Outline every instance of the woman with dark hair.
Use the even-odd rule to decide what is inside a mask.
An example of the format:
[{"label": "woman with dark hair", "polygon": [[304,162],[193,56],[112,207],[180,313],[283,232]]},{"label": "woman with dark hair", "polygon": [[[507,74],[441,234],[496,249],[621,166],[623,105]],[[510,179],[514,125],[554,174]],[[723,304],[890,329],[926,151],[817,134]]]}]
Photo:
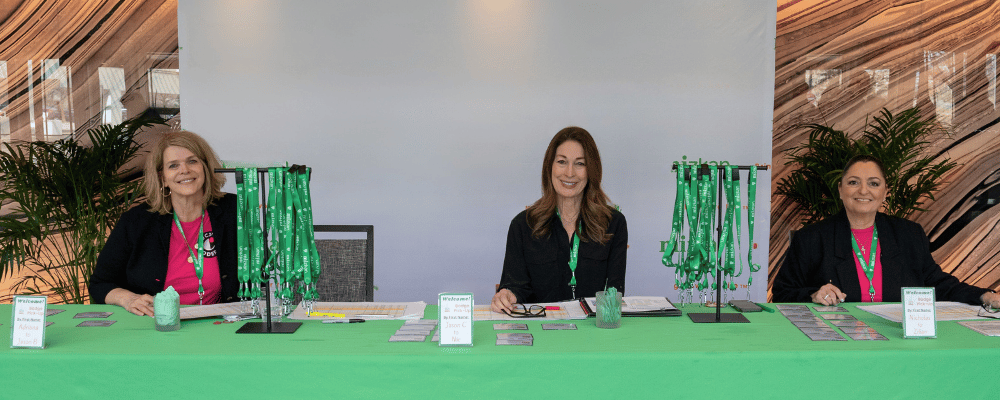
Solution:
[{"label": "woman with dark hair", "polygon": [[1000,296],[989,290],[969,285],[942,271],[930,255],[928,239],[921,226],[911,221],[886,215],[878,212],[887,195],[884,168],[878,159],[867,155],[859,155],[848,161],[838,185],[838,191],[844,207],[843,211],[818,223],[803,228],[794,235],[784,264],[776,276],[772,290],[774,302],[810,302],[826,305],[835,305],[841,302],[900,302],[902,287],[934,287],[937,300],[981,304],[1000,307]]},{"label": "woman with dark hair", "polygon": [[512,220],[508,234],[504,264],[499,289],[492,300],[492,310],[496,312],[510,311],[513,304],[525,303],[552,302],[594,296],[596,292],[614,287],[623,294],[628,236],[625,217],[609,204],[609,199],[601,188],[602,166],[596,143],[587,131],[578,127],[568,127],[558,132],[550,142],[545,154],[542,169],[542,197]]},{"label": "woman with dark hair", "polygon": [[127,211],[115,226],[98,258],[89,288],[92,303],[118,305],[135,314],[153,316],[153,295],[171,286],[180,294],[181,304],[210,304],[235,301],[238,290],[236,267],[236,197],[220,191],[226,179],[213,171],[221,166],[216,154],[204,139],[190,131],[167,133],[147,156],[144,174],[146,202]]}]

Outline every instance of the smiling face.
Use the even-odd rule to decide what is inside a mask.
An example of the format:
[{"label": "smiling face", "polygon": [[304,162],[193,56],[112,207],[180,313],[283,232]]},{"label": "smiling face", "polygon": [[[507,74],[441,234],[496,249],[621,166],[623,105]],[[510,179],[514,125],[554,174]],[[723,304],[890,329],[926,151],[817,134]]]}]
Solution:
[{"label": "smiling face", "polygon": [[849,216],[853,221],[860,218],[873,218],[885,200],[887,193],[887,188],[885,184],[885,178],[878,166],[874,162],[861,161],[854,164],[846,171],[838,186],[840,197]]},{"label": "smiling face", "polygon": [[583,192],[588,182],[587,171],[583,148],[580,143],[574,140],[567,140],[556,148],[556,153],[552,167],[552,174],[551,178],[554,189],[558,197],[562,199],[566,199],[573,198],[582,199]]},{"label": "smiling face", "polygon": [[161,177],[162,184],[169,188],[172,199],[188,198],[201,199],[204,195],[205,180],[204,175],[204,166],[199,158],[186,148],[177,146],[169,146],[164,150]]}]

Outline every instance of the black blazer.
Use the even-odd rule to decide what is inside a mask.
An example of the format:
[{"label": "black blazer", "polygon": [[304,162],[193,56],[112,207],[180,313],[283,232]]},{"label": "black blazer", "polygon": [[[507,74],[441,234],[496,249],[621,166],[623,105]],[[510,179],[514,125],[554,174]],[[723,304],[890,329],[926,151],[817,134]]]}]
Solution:
[{"label": "black blazer", "polygon": [[[512,220],[509,229],[502,275],[499,288],[510,290],[516,297],[518,302],[529,303],[566,301],[573,298],[573,292],[568,284],[572,275],[568,265],[571,249],[568,234],[557,215],[549,220],[550,230],[548,237],[535,239],[527,222],[527,211],[522,211]],[[624,293],[628,237],[626,218],[618,210],[612,210],[612,217],[606,232],[613,235],[605,245],[581,240],[578,256],[576,298],[594,297],[596,292],[614,286],[620,293]]]},{"label": "black blazer", "polygon": [[[836,286],[846,295],[847,302],[860,302],[862,295],[853,253],[849,221],[845,212],[841,212],[818,223],[803,228],[794,235],[784,263],[774,280],[772,291],[774,302],[812,302],[810,295],[829,282]],[[900,302],[902,287],[935,287],[937,301],[956,301],[976,305],[981,304],[981,295],[989,290],[969,285],[942,271],[930,255],[928,238],[919,224],[907,220],[877,213],[875,224],[878,231],[881,253],[883,302]]]},{"label": "black blazer", "polygon": [[[95,270],[90,280],[89,289],[92,304],[104,304],[107,294],[115,288],[123,288],[138,294],[154,295],[162,291],[166,276],[171,231],[173,224],[172,214],[163,215],[150,211],[148,204],[141,204],[124,213],[112,231],[97,260]],[[217,248],[221,283],[221,302],[233,302],[238,300],[236,225],[236,196],[228,193],[207,208]]]}]

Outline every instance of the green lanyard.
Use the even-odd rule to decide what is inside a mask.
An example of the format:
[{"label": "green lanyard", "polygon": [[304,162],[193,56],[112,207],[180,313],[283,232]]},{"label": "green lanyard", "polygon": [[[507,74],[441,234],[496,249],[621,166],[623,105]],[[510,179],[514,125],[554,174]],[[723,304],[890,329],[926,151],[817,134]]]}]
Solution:
[{"label": "green lanyard", "polygon": [[872,242],[870,248],[869,261],[865,262],[863,255],[859,248],[856,237],[852,234],[852,245],[854,252],[868,279],[869,283],[869,292],[871,301],[874,302],[876,293],[873,280],[876,258],[878,237],[877,228],[873,226],[873,233]]},{"label": "green lanyard", "polygon": [[[569,285],[571,288],[573,299],[576,299],[575,290],[577,283],[575,273],[578,263],[578,253],[580,240],[578,234],[581,229],[582,231],[582,222],[578,221],[578,225],[577,232],[574,232],[573,239],[573,246],[570,254],[570,258],[568,264],[571,271],[571,278]],[[557,217],[562,217],[557,209],[556,211]]]},{"label": "green lanyard", "polygon": [[755,216],[756,198],[757,174],[758,169],[756,165],[751,165],[750,172],[748,179],[747,200],[748,213],[747,211],[748,237],[748,249],[747,256],[750,272],[748,279],[748,295],[749,293],[749,288],[752,283],[753,273],[759,271],[761,267],[759,264],[753,264],[752,261]]},{"label": "green lanyard", "polygon": [[680,275],[685,274],[682,263],[675,264],[672,259],[675,252],[679,250],[678,242],[683,228],[684,210],[684,203],[686,195],[687,183],[685,180],[686,165],[677,164],[677,190],[675,195],[674,210],[670,238],[664,249],[661,261],[665,267],[671,267],[675,269],[675,287],[682,289],[687,289],[687,279],[683,284],[680,279]]},{"label": "green lanyard", "polygon": [[204,220],[208,211],[204,211],[205,214],[202,215],[199,231],[193,250],[185,237],[184,230],[176,213],[173,213],[174,221],[186,246],[189,251],[188,263],[194,264],[194,268],[198,279],[198,287],[199,305],[203,304],[204,291],[203,284],[204,253],[201,249],[201,243],[204,239]]}]

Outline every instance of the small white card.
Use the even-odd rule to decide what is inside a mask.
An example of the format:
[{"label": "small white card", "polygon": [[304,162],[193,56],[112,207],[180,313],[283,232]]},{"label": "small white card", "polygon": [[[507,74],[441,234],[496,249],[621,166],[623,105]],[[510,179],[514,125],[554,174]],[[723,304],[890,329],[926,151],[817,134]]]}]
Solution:
[{"label": "small white card", "polygon": [[473,346],[473,324],[474,302],[472,293],[440,293],[439,298],[439,331],[440,337],[439,346]]},{"label": "small white card", "polygon": [[45,346],[45,323],[47,303],[47,297],[43,296],[14,296],[12,306],[11,348],[32,348],[43,349]]},{"label": "small white card", "polygon": [[935,291],[934,287],[928,288],[923,288],[905,287],[901,289],[901,295],[903,310],[903,330],[904,338],[936,338]]}]

